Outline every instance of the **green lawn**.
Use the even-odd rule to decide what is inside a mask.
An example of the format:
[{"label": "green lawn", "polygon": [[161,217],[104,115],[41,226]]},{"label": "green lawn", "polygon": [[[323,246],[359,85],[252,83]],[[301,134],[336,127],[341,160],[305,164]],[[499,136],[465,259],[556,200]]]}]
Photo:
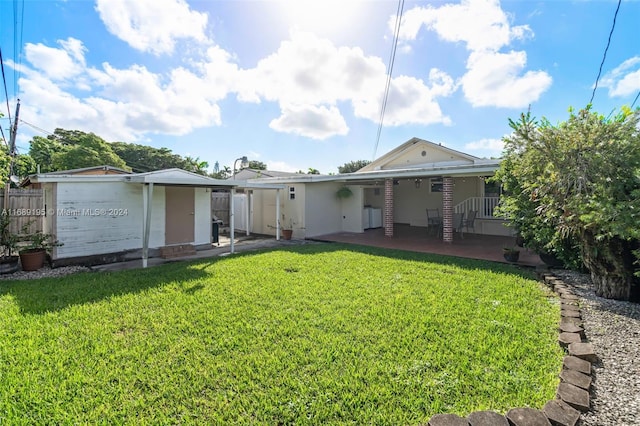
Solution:
[{"label": "green lawn", "polygon": [[229,424],[420,424],[439,412],[467,413],[484,409],[502,411],[521,406],[542,407],[555,393],[563,354],[557,343],[559,308],[556,300],[535,280],[511,266],[398,251],[320,244],[244,254],[190,263],[176,263],[148,269],[115,273],[88,273],[54,279],[0,282],[0,424],[107,423],[151,424],[184,423]]}]

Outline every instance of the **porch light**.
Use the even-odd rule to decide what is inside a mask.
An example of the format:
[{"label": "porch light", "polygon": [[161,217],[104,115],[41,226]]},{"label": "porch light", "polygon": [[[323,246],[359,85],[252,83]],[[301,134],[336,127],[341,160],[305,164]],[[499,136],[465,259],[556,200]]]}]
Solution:
[{"label": "porch light", "polygon": [[234,161],[233,173],[233,177],[235,178],[236,172],[236,163],[239,161],[241,161],[240,166],[240,170],[244,168],[248,168],[249,166],[249,162],[247,156],[243,156],[238,158]]}]

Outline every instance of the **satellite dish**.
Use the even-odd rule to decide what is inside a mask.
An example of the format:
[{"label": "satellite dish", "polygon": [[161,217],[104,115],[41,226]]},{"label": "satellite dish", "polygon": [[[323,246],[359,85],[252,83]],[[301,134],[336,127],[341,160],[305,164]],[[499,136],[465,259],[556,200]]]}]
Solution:
[{"label": "satellite dish", "polygon": [[11,175],[9,179],[10,179],[10,181],[16,184],[18,184],[20,180],[19,179],[17,176],[13,175]]}]

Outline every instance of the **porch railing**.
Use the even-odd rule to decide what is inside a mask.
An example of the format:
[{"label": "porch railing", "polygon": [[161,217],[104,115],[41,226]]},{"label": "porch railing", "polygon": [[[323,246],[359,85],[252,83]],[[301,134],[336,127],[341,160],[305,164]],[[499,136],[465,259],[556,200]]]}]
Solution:
[{"label": "porch railing", "polygon": [[493,216],[495,208],[496,208],[499,202],[499,197],[471,197],[454,206],[454,213],[464,213],[465,217],[469,212],[474,210],[478,212],[476,217],[484,219],[497,219]]}]

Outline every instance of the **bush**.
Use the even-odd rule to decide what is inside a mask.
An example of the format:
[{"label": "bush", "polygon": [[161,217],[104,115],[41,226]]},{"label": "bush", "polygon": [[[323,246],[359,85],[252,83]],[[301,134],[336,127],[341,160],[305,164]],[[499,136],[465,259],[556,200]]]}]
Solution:
[{"label": "bush", "polygon": [[525,240],[525,245],[540,251],[552,251],[569,266],[578,267],[583,264],[591,274],[598,295],[611,298],[629,300],[640,287],[640,282],[636,276],[640,231],[637,225],[640,218],[640,136],[638,128],[640,112],[624,108],[614,117],[606,118],[593,112],[589,106],[576,114],[572,110],[567,121],[554,126],[545,119],[538,122],[528,113],[522,114],[518,122],[508,121],[514,133],[505,138],[505,158],[495,178],[501,182],[505,189],[498,212],[510,221]]}]

